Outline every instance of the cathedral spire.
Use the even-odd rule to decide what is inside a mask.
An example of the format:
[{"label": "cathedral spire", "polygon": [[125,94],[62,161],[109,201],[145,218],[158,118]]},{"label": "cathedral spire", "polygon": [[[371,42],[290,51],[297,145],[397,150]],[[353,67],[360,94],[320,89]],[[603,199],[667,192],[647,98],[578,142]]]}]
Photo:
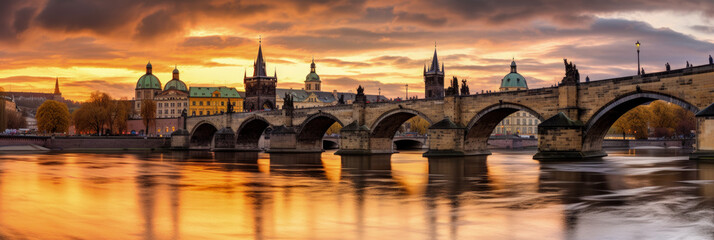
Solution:
[{"label": "cathedral spire", "polygon": [[254,63],[254,70],[253,77],[262,76],[264,77],[267,76],[265,63],[262,52],[262,40],[263,39],[259,40],[259,49],[257,58],[255,62]]},{"label": "cathedral spire", "polygon": [[438,60],[436,47],[435,49],[432,61],[431,67],[429,69],[430,72],[433,71],[439,72],[439,65]]},{"label": "cathedral spire", "polygon": [[54,92],[54,95],[61,95],[61,93],[59,87],[58,78],[57,76],[56,81]]}]

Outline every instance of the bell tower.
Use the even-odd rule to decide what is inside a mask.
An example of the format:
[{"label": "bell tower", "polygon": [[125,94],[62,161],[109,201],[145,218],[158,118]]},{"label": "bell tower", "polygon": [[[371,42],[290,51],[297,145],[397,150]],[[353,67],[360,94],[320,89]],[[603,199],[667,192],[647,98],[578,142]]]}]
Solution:
[{"label": "bell tower", "polygon": [[424,69],[424,74],[423,72],[425,87],[425,99],[443,99],[444,95],[444,67],[443,62],[440,70],[437,54],[436,46],[431,64],[428,68],[425,64]]},{"label": "bell tower", "polygon": [[244,76],[245,95],[244,105],[244,109],[248,111],[263,110],[270,110],[275,109],[276,97],[277,74],[275,72],[273,77],[267,76],[266,65],[262,52],[262,38],[259,42],[259,47],[257,59],[254,63],[254,67],[253,76],[251,77]]}]

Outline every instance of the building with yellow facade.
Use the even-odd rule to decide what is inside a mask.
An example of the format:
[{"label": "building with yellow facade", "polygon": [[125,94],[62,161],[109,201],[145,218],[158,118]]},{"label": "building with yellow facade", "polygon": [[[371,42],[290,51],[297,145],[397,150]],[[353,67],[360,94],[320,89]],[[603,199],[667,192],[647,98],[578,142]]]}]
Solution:
[{"label": "building with yellow facade", "polygon": [[224,87],[190,87],[189,92],[189,116],[196,116],[221,114],[227,111],[229,101],[233,108],[233,112],[243,112],[243,99],[240,93],[234,88],[227,87],[223,86]]}]

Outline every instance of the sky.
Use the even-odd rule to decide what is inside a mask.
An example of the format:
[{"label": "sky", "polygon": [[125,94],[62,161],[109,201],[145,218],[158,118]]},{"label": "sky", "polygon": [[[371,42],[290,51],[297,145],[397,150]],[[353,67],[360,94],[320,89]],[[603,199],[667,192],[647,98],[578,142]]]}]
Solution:
[{"label": "sky", "polygon": [[498,89],[501,78],[510,71],[510,61],[515,59],[530,88],[549,87],[564,77],[563,57],[576,64],[584,81],[585,75],[594,80],[637,74],[636,40],[641,42],[641,63],[646,72],[662,71],[667,61],[675,68],[685,67],[686,60],[695,65],[708,64],[708,56],[714,53],[714,0],[566,0],[445,0],[441,1],[407,0],[279,0],[249,1],[227,0],[2,0],[0,4],[0,86],[7,91],[52,92],[57,76],[64,97],[79,101],[87,99],[92,91],[103,91],[116,98],[132,99],[136,82],[145,71],[146,62],[151,61],[154,73],[164,85],[171,79],[171,71],[177,65],[182,79],[190,86],[229,86],[243,90],[243,73],[251,75],[260,37],[268,71],[277,73],[279,88],[302,88],[313,56],[325,91],[354,91],[360,83],[368,94],[380,93],[389,97],[405,97],[407,83],[410,96],[423,96],[423,66],[430,62],[436,45],[440,62],[445,64],[446,76],[467,79],[471,92]]}]

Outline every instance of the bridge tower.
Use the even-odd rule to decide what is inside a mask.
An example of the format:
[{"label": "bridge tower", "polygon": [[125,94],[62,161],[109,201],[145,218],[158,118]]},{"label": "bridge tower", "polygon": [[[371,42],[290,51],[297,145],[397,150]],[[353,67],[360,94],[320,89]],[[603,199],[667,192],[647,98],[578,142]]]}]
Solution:
[{"label": "bridge tower", "polygon": [[244,75],[245,96],[244,107],[247,111],[264,110],[268,109],[272,110],[275,109],[276,97],[277,74],[275,72],[273,77],[267,76],[266,65],[262,51],[262,42],[259,42],[259,47],[257,59],[254,63],[253,77],[248,77]]},{"label": "bridge tower", "polygon": [[444,95],[444,67],[443,62],[440,70],[439,65],[436,48],[435,49],[431,65],[427,68],[426,64],[424,67],[424,70],[425,96],[426,99],[443,99]]}]

